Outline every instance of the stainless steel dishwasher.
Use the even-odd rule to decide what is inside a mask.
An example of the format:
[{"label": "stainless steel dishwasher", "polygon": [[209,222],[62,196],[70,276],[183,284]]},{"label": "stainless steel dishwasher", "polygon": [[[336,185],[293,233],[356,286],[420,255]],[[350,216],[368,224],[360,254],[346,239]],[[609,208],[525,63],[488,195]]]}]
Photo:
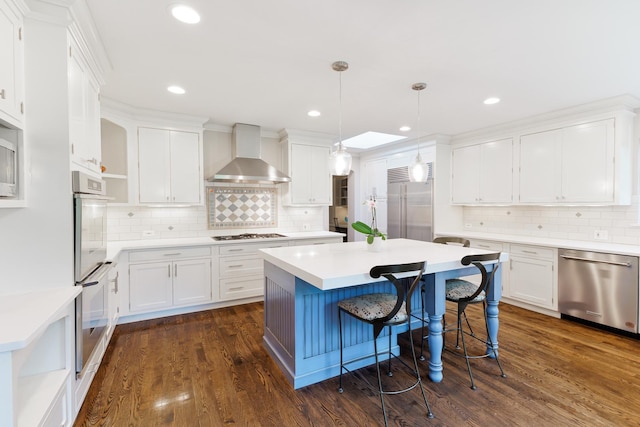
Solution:
[{"label": "stainless steel dishwasher", "polygon": [[558,308],[561,314],[570,316],[629,332],[638,334],[638,257],[612,254],[564,249],[558,249]]}]

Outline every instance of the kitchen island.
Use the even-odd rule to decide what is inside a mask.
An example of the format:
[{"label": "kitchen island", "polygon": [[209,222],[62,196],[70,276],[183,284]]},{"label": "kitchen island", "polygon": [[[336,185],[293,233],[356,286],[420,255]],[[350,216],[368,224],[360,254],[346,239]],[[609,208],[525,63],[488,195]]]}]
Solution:
[{"label": "kitchen island", "polygon": [[[426,284],[425,308],[429,315],[429,376],[433,382],[442,382],[443,372],[441,356],[442,344],[442,317],[445,311],[445,279],[477,273],[477,268],[464,266],[459,262],[464,255],[490,253],[486,250],[402,239],[391,239],[384,242],[382,252],[371,252],[365,242],[263,249],[265,280],[264,311],[264,345],[295,389],[339,375],[339,337],[337,304],[340,300],[365,293],[391,291],[391,285],[384,279],[373,279],[368,274],[374,265],[396,264],[427,261],[424,278]],[[368,329],[350,319],[344,323],[345,360],[368,355],[353,368],[374,364],[372,333]],[[498,319],[498,303],[501,296],[501,275],[496,275],[487,297],[490,334],[497,351]],[[412,312],[420,312],[420,298],[412,298]],[[382,333],[379,339],[380,350],[386,349],[389,341]],[[406,331],[406,326],[394,328],[394,334]],[[392,345],[397,352],[397,338],[392,336]],[[508,260],[507,254],[503,252],[500,262]],[[420,321],[415,319],[412,327],[420,327]]]}]

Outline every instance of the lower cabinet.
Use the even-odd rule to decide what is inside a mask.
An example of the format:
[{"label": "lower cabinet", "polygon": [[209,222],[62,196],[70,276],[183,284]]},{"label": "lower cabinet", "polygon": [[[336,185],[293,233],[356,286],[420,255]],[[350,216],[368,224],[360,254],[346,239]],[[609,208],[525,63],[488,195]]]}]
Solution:
[{"label": "lower cabinet", "polygon": [[543,308],[557,310],[557,278],[556,271],[557,250],[553,248],[511,244],[509,248],[509,291],[507,297]]},{"label": "lower cabinet", "polygon": [[210,247],[200,247],[198,248],[175,248],[163,250],[154,250],[138,251],[129,253],[129,312],[134,313],[152,311],[168,308],[212,302],[212,264]]},{"label": "lower cabinet", "polygon": [[259,252],[260,249],[281,247],[290,245],[288,241],[279,242],[275,241],[268,242],[232,244],[220,246],[220,255],[218,260],[219,272],[219,284],[220,300],[224,301],[264,295],[264,280],[263,259]]}]

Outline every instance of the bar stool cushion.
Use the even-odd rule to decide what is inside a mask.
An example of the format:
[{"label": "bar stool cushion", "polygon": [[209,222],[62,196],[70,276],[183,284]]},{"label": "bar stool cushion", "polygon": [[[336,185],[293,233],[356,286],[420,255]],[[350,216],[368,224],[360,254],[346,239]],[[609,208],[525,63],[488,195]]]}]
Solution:
[{"label": "bar stool cushion", "polygon": [[[462,298],[472,296],[479,286],[466,280],[458,279],[450,279],[446,281],[446,299],[450,301],[457,301]],[[472,300],[472,302],[480,302],[485,299],[485,294],[483,290],[477,297]]]},{"label": "bar stool cushion", "polygon": [[[382,318],[392,311],[397,301],[398,297],[394,294],[380,293],[367,294],[354,297],[343,300],[338,303],[339,307],[359,318],[370,321],[377,319]],[[399,311],[389,322],[401,322],[407,319],[405,304],[403,304]]]}]

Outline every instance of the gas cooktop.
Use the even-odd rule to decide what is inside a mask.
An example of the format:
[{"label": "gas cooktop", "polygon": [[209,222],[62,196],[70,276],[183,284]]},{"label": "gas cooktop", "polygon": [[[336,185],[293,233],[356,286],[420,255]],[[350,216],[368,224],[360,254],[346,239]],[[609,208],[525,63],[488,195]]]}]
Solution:
[{"label": "gas cooktop", "polygon": [[273,233],[266,233],[262,234],[254,233],[245,233],[243,234],[234,235],[216,236],[211,237],[216,241],[237,240],[259,239],[266,238],[274,238],[287,237],[281,234]]}]

